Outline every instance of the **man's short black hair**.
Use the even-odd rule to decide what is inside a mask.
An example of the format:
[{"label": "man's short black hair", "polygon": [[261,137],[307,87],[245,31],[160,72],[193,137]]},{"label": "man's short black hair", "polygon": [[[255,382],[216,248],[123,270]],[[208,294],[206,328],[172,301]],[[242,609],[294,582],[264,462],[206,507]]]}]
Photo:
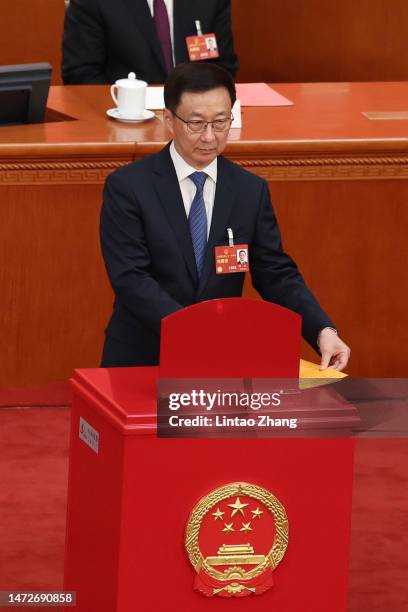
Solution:
[{"label": "man's short black hair", "polygon": [[174,112],[176,111],[183,93],[187,92],[198,93],[203,93],[223,86],[228,91],[231,101],[231,105],[235,104],[236,96],[235,84],[231,74],[216,64],[205,62],[179,63],[168,77],[164,87],[164,99],[166,108]]}]

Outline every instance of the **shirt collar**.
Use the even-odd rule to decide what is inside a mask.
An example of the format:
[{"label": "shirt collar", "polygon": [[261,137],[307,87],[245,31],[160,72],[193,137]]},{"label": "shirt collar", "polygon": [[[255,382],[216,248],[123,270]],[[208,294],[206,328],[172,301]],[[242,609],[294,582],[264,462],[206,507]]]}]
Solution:
[{"label": "shirt collar", "polygon": [[[174,141],[172,141],[169,151],[170,151],[170,155],[174,165],[178,180],[180,182],[189,177],[192,173],[197,172],[197,169],[188,164],[181,156],[177,151],[174,144]],[[216,184],[217,180],[217,156],[208,166],[199,171],[205,172]]]}]

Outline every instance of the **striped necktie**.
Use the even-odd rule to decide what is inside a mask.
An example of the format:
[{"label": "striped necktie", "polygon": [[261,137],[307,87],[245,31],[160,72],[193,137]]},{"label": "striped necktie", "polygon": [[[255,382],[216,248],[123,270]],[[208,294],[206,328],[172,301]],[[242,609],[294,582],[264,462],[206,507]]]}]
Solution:
[{"label": "striped necktie", "polygon": [[189,176],[196,187],[196,193],[192,202],[188,219],[196,262],[197,269],[199,277],[201,276],[207,244],[207,218],[203,194],[204,185],[208,175],[204,172],[195,172]]}]

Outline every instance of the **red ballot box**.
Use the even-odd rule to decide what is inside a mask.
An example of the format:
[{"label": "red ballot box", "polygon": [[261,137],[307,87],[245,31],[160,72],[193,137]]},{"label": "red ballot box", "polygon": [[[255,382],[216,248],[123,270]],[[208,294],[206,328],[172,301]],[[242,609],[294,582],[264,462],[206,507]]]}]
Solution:
[{"label": "red ballot box", "polygon": [[[156,393],[158,377],[291,377],[299,371],[300,317],[282,308],[260,301],[229,299],[198,304],[173,315],[163,321],[161,367],[76,370],[72,381],[73,395],[65,579],[64,589],[77,592],[77,612],[189,611],[213,610],[274,610],[280,612],[346,612],[353,459],[353,441],[349,439],[193,438],[158,438],[156,434]],[[244,358],[226,359],[237,351]]]}]

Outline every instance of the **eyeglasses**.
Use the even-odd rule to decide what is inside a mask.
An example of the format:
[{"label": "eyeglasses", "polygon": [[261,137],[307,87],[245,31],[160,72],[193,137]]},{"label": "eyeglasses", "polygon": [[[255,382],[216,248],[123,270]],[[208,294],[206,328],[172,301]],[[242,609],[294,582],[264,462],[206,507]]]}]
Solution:
[{"label": "eyeglasses", "polygon": [[201,133],[206,131],[208,125],[211,125],[214,131],[219,132],[223,132],[229,129],[233,120],[232,116],[227,119],[218,119],[213,121],[195,120],[185,120],[179,116],[173,111],[173,115],[186,124],[188,130],[193,133]]}]

